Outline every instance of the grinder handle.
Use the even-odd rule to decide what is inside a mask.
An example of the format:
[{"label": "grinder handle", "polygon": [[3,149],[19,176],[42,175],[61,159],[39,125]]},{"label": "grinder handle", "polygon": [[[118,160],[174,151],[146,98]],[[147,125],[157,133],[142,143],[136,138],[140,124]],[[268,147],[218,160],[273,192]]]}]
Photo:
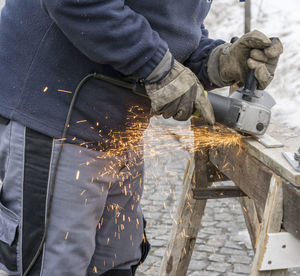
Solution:
[{"label": "grinder handle", "polygon": [[[240,92],[242,92],[245,99],[251,100],[251,98],[255,95],[254,91],[257,89],[258,85],[258,83],[255,77],[253,69],[249,69],[247,75],[244,87],[242,91]],[[231,38],[230,43],[234,43],[240,38],[236,36]]]},{"label": "grinder handle", "polygon": [[249,92],[250,96],[249,94],[250,97],[254,96],[254,92],[257,88],[258,87],[258,83],[256,79],[254,74],[254,70],[249,68],[247,76],[245,83],[244,90],[247,91],[247,95]]}]

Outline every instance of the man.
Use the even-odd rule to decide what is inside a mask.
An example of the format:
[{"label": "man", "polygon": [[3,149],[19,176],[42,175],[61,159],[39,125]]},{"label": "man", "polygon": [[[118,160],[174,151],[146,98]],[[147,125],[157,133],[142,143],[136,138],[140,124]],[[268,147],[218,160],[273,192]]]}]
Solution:
[{"label": "man", "polygon": [[[74,276],[93,275],[134,275],[137,265],[146,257],[148,246],[144,233],[144,225],[140,203],[143,187],[143,167],[140,137],[148,122],[150,113],[185,121],[197,110],[209,124],[214,124],[214,113],[203,88],[209,90],[238,82],[243,83],[249,68],[254,69],[260,88],[265,88],[272,79],[282,47],[278,38],[272,41],[259,31],[248,33],[233,44],[227,44],[220,40],[209,39],[203,21],[210,9],[211,1],[202,0],[172,1],[145,0],[111,1],[91,0],[9,0],[3,9],[0,24],[0,71],[1,75],[0,110],[0,178],[3,183],[0,196],[0,267],[10,275]],[[143,88],[145,93],[120,87],[116,81],[120,79]],[[103,76],[114,81],[116,85],[103,80]]]}]

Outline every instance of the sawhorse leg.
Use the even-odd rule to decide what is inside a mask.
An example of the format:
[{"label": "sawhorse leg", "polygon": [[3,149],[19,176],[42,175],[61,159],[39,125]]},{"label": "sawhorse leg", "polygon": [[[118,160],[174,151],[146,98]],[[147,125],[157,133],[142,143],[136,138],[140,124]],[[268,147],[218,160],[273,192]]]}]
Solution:
[{"label": "sawhorse leg", "polygon": [[173,276],[182,276],[186,275],[196,240],[201,224],[201,220],[204,213],[206,202],[206,200],[197,200],[193,198],[193,189],[198,188],[207,188],[211,184],[207,179],[207,171],[208,155],[207,153],[201,154],[201,158],[196,157],[197,153],[195,153],[195,160],[193,158],[188,164],[184,179],[184,185],[175,220],[172,230],[171,235],[161,266],[160,276],[172,275]]},{"label": "sawhorse leg", "polygon": [[269,191],[265,207],[260,230],[259,235],[257,238],[257,243],[255,255],[252,266],[251,273],[252,276],[283,276],[287,275],[287,269],[266,271],[260,271],[264,255],[267,239],[267,233],[273,233],[280,232],[282,224],[283,216],[283,203],[282,188],[282,184],[281,180],[273,176],[270,183]]},{"label": "sawhorse leg", "polygon": [[264,213],[260,216],[258,213],[254,203],[250,198],[240,199],[243,210],[247,226],[255,253],[251,271],[251,276],[283,276],[287,275],[287,269],[260,271],[264,256],[265,252],[266,244],[268,240],[268,233],[277,233],[281,231],[282,222],[283,216],[283,208],[282,185],[281,180],[273,176],[270,182],[269,192],[265,206]]}]

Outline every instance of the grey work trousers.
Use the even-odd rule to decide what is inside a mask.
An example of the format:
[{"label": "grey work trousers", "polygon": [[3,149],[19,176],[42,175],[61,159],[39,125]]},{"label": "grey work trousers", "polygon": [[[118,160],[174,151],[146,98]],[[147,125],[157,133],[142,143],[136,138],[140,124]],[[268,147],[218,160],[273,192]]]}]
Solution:
[{"label": "grey work trousers", "polygon": [[[73,276],[100,275],[112,269],[127,271],[140,262],[142,253],[142,246],[145,242],[143,217],[140,204],[143,188],[143,163],[141,153],[129,150],[120,156],[110,156],[104,153],[71,144],[64,144],[56,178],[48,235],[41,254],[29,275],[56,276]],[[61,142],[27,128],[14,121],[0,124],[0,178],[3,183],[0,193],[0,268],[10,275],[22,275],[30,263],[38,248],[43,235],[45,224],[47,207],[54,165]]]}]

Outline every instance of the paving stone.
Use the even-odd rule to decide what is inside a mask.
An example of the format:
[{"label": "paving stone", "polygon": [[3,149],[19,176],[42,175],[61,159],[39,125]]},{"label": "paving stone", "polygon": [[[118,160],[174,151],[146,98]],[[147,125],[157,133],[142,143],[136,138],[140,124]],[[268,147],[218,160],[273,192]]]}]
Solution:
[{"label": "paving stone", "polygon": [[207,241],[207,245],[209,245],[215,247],[223,247],[223,246],[225,242],[224,240],[214,239],[210,239]]},{"label": "paving stone", "polygon": [[222,248],[220,251],[220,253],[224,254],[235,255],[245,255],[248,253],[244,250],[240,250],[228,248]]},{"label": "paving stone", "polygon": [[201,260],[206,260],[208,257],[208,253],[204,252],[199,252],[201,251],[194,250],[193,254],[192,255],[192,259]]},{"label": "paving stone", "polygon": [[217,224],[217,222],[215,221],[202,221],[201,225],[203,226],[201,227],[213,226]]},{"label": "paving stone", "polygon": [[207,267],[207,262],[203,261],[193,260],[193,258],[190,262],[189,266],[189,270],[194,271],[200,271]]},{"label": "paving stone", "polygon": [[155,237],[156,239],[160,240],[164,240],[165,241],[169,239],[170,235],[159,235]]},{"label": "paving stone", "polygon": [[229,272],[225,275],[228,276],[245,276],[245,274],[235,273]]},{"label": "paving stone", "polygon": [[157,249],[153,251],[153,255],[160,257],[163,257],[165,253],[165,248],[161,248]]},{"label": "paving stone", "polygon": [[200,251],[212,253],[216,252],[216,249],[213,247],[204,245],[200,245],[199,248]]},{"label": "paving stone", "polygon": [[226,221],[218,221],[218,222],[215,226],[215,227],[220,228],[224,228],[228,229],[232,227],[232,222]]},{"label": "paving stone", "polygon": [[222,214],[222,212],[218,214],[215,214],[214,219],[218,221],[231,221],[229,222],[233,221],[233,216],[230,214],[223,212]]},{"label": "paving stone", "polygon": [[218,272],[225,273],[226,271],[230,266],[230,264],[224,263],[222,263],[212,262],[207,268],[208,271],[216,271]]},{"label": "paving stone", "polygon": [[245,220],[244,216],[242,215],[240,216],[235,216],[235,221],[240,222],[244,222]]},{"label": "paving stone", "polygon": [[166,246],[166,242],[164,240],[150,239],[149,241],[152,247],[164,247]]},{"label": "paving stone", "polygon": [[200,230],[204,233],[206,233],[212,235],[216,234],[220,234],[222,231],[223,230],[213,227],[205,227]]},{"label": "paving stone", "polygon": [[211,254],[208,258],[209,261],[215,262],[224,263],[225,259],[225,256],[223,255],[215,254]]},{"label": "paving stone", "polygon": [[238,264],[234,264],[234,272],[237,273],[243,273],[249,275],[250,271],[250,265]]},{"label": "paving stone", "polygon": [[153,252],[151,252],[150,256],[149,254],[142,266],[146,266],[148,264],[155,264],[160,265],[161,259],[160,257],[156,256],[153,255]]},{"label": "paving stone", "polygon": [[237,242],[227,241],[226,240],[225,247],[229,248],[238,249],[242,249],[244,248],[240,246]]},{"label": "paving stone", "polygon": [[192,274],[188,274],[188,276],[218,276],[222,274],[220,274],[215,272],[209,271],[196,271],[194,272],[190,273]]},{"label": "paving stone", "polygon": [[[232,234],[226,233],[222,233],[220,234],[214,235],[207,237],[210,239],[224,240],[225,241],[230,239],[231,235]],[[224,231],[222,232],[225,232],[227,228],[226,228],[222,230]]]},{"label": "paving stone", "polygon": [[248,265],[251,263],[252,263],[253,258],[248,257],[250,256],[232,255],[229,261],[231,263],[249,264]]},{"label": "paving stone", "polygon": [[197,239],[200,239],[198,238],[203,239],[209,236],[208,233],[204,233],[200,230],[198,234]]}]

